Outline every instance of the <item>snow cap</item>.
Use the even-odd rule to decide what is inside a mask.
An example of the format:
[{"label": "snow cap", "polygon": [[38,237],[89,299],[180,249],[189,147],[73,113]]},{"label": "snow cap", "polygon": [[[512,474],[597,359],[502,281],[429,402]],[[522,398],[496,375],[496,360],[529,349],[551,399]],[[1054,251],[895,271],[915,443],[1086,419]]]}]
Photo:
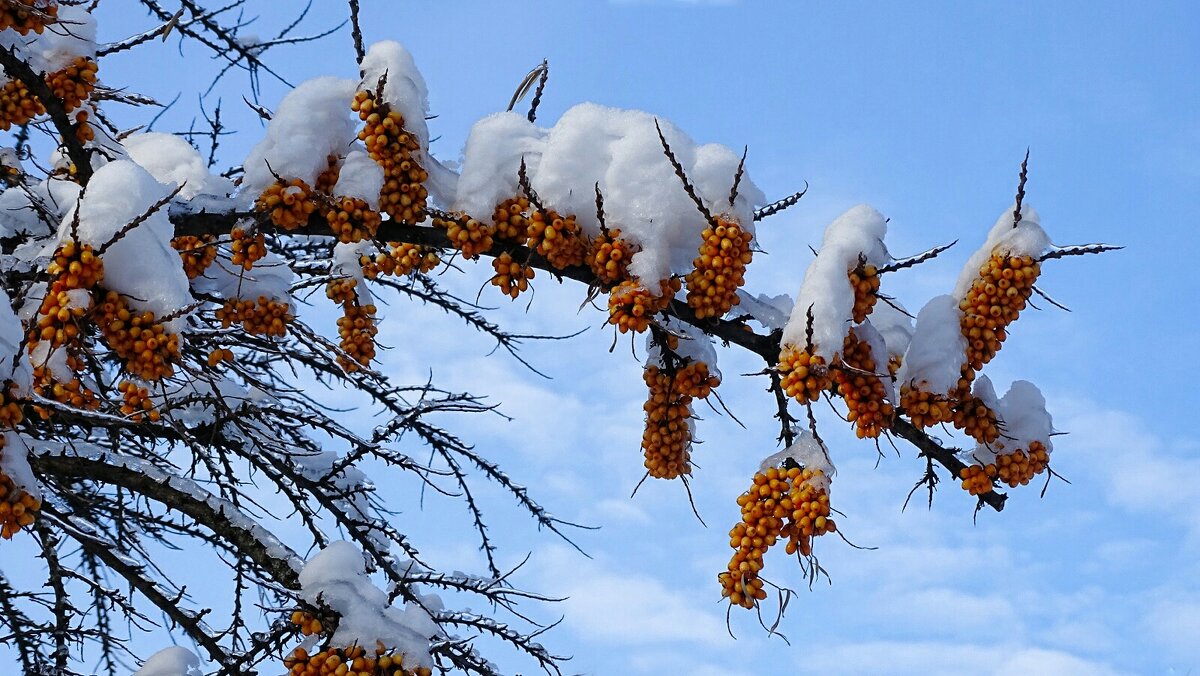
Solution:
[{"label": "snow cap", "polygon": [[790,459],[802,467],[823,472],[823,476],[811,481],[815,487],[829,491],[831,478],[836,474],[836,470],[829,457],[828,452],[822,441],[814,437],[809,431],[796,429],[794,443],[781,451],[766,457],[760,465],[759,471],[764,472],[773,467],[779,467],[786,459]]},{"label": "snow cap", "polygon": [[368,49],[361,64],[362,79],[359,88],[374,92],[381,78],[387,77],[383,90],[383,100],[404,117],[404,127],[408,132],[416,135],[422,151],[428,151],[429,136],[426,118],[428,107],[428,91],[425,81],[408,50],[397,42],[388,40],[374,43]]},{"label": "snow cap", "polygon": [[[164,206],[145,217],[137,226],[129,230],[103,254],[104,271],[103,286],[124,295],[135,310],[152,312],[158,318],[177,312],[193,302],[178,253],[169,246],[175,232]],[[91,244],[97,251],[135,220],[143,217],[151,206],[168,195],[171,190],[158,182],[142,167],[129,160],[119,160],[107,164],[96,171],[76,208],[66,214],[59,228],[59,242],[69,238],[75,210],[79,211],[78,236],[79,244]],[[182,327],[182,317],[166,324],[168,330],[178,333]]]},{"label": "snow cap", "polygon": [[333,189],[334,195],[341,197],[351,197],[365,200],[372,210],[379,210],[379,199],[384,183],[384,173],[382,167],[369,157],[367,151],[356,147],[349,151],[340,168],[338,180]]},{"label": "snow cap", "polygon": [[272,172],[285,179],[298,178],[313,186],[318,176],[328,167],[328,156],[343,157],[357,137],[356,126],[350,107],[356,84],[351,80],[327,76],[304,81],[284,97],[268,125],[265,136],[250,152],[244,163],[245,173],[240,194],[244,203],[249,204],[277,180]]},{"label": "snow cap", "polygon": [[[606,225],[622,230],[622,236],[641,249],[631,259],[629,273],[647,285],[690,270],[700,244],[700,232],[709,225],[688,194],[663,150],[653,115],[640,111],[611,108],[586,102],[568,109],[547,135],[540,162],[531,180],[546,207],[574,216],[587,236],[599,234],[594,187],[597,183],[604,197]],[[752,208],[766,199],[746,174],[742,176],[737,203],[730,208],[728,199],[741,155],[719,145],[699,146],[668,120],[656,119],[673,153],[707,208],[714,215],[725,214],[753,234]]]},{"label": "snow cap", "polygon": [[789,320],[782,337],[782,344],[804,347],[806,343],[809,307],[812,311],[813,353],[831,364],[834,355],[841,351],[852,320],[854,301],[854,293],[847,274],[859,265],[860,255],[867,264],[881,267],[891,259],[883,242],[887,227],[884,215],[868,205],[863,204],[851,208],[833,221],[825,230],[821,247],[815,260],[808,266]]},{"label": "snow cap", "polygon": [[138,671],[134,672],[133,676],[201,676],[202,672],[199,658],[189,649],[179,646],[172,646],[159,651],[150,657]]},{"label": "snow cap", "polygon": [[954,297],[959,300],[965,298],[982,267],[993,253],[1017,257],[1026,256],[1036,258],[1051,246],[1050,238],[1040,226],[1040,218],[1037,211],[1028,205],[1022,207],[1021,221],[1014,227],[1014,206],[1002,213],[989,232],[984,244],[974,252],[963,267],[953,293]]},{"label": "snow cap", "polygon": [[901,385],[911,385],[920,390],[937,395],[948,395],[957,385],[966,352],[967,342],[960,329],[961,312],[956,299],[950,295],[942,295],[932,298],[919,312],[911,342],[897,376]]},{"label": "snow cap", "polygon": [[387,594],[372,583],[366,573],[366,562],[363,552],[354,544],[344,541],[333,542],[310,560],[299,575],[303,598],[313,604],[324,603],[339,615],[338,629],[331,638],[332,645],[343,646],[358,645],[372,647],[378,641],[405,654],[406,662],[410,659],[422,665],[431,665],[428,640],[436,633],[436,626],[424,611],[415,607],[402,609],[390,605]]},{"label": "snow cap", "polygon": [[457,196],[452,210],[462,211],[482,220],[489,219],[497,204],[522,193],[517,175],[523,158],[528,175],[533,176],[537,171],[546,142],[547,132],[528,121],[525,116],[510,112],[499,112],[481,119],[472,126],[463,153],[462,171],[458,179]]},{"label": "snow cap", "polygon": [[173,134],[157,132],[147,132],[129,136],[121,142],[131,159],[149,172],[156,180],[173,188],[184,185],[178,196],[184,199],[190,199],[200,194],[225,195],[232,191],[234,185],[227,179],[211,174],[200,153],[183,139]]}]

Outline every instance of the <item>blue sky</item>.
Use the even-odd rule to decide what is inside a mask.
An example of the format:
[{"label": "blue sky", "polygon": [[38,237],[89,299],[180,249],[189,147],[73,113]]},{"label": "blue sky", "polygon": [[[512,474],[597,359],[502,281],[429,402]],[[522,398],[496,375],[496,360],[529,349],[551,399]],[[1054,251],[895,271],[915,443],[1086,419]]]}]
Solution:
[{"label": "blue sky", "polygon": [[[772,401],[761,378],[740,378],[762,365],[736,349],[721,351],[722,397],[746,427],[704,410],[692,489],[707,529],[693,517],[681,485],[651,482],[628,498],[641,473],[642,370],[623,339],[613,353],[599,312],[576,312],[584,289],[540,279],[531,309],[490,296],[506,326],[519,333],[589,331],[567,343],[529,343],[523,355],[553,379],[541,379],[434,309],[393,306],[384,310],[382,370],[488,395],[511,417],[448,421],[564,518],[602,527],[576,536],[590,560],[534,527],[498,491],[480,487],[509,563],[534,553],[516,583],[569,600],[535,614],[565,622],[543,638],[557,652],[574,655],[567,672],[733,674],[788,667],[831,673],[1187,673],[1200,667],[1200,509],[1188,481],[1200,471],[1200,443],[1184,428],[1196,402],[1190,358],[1200,339],[1190,266],[1200,241],[1193,215],[1200,209],[1200,83],[1190,70],[1200,59],[1200,9],[1189,3],[850,3],[619,1],[398,3],[364,0],[366,40],[397,39],[409,47],[430,86],[435,155],[456,160],[472,121],[504,107],[522,74],[546,57],[552,73],[538,121],[547,124],[582,100],[643,109],[671,119],[698,141],[749,147],[749,173],[770,198],[812,185],[800,205],[759,225],[760,255],[747,273],[751,292],[794,294],[824,225],[855,203],[868,202],[891,218],[889,247],[899,256],[956,239],[961,243],[936,262],[884,279],[884,289],[913,309],[951,287],[960,266],[1013,196],[1019,159],[1032,148],[1028,197],[1055,243],[1111,242],[1127,246],[1124,252],[1046,264],[1041,286],[1074,311],[1027,311],[987,373],[1002,392],[1014,378],[1039,384],[1059,429],[1052,465],[1072,482],[1012,490],[1006,511],[972,516],[973,500],[947,481],[932,505],[900,506],[924,466],[903,442],[880,458],[829,413],[820,422],[839,469],[833,491],[843,532],[866,552],[827,537],[817,550],[833,581],[807,589],[795,563],[773,551],[764,574],[799,591],[779,628],[792,642],[767,637],[750,613],[734,612],[729,637],[715,579],[730,551],[725,533],[737,517],[736,499],[761,459],[776,450]],[[430,499],[419,512],[411,495],[396,491],[399,528],[410,530],[430,561],[451,569],[485,571],[458,504]],[[178,51],[166,44],[158,58],[112,59],[101,79],[168,101],[180,89]],[[347,29],[313,46],[281,50],[271,62],[293,82],[321,74],[355,75]],[[223,86],[228,124],[245,132],[224,142],[226,163],[237,163],[260,132],[239,98],[243,81],[234,75]],[[111,38],[150,23],[108,7],[100,35]],[[473,269],[440,279],[470,298],[489,275]],[[320,2],[306,25],[321,29],[340,20],[343,4]],[[183,99],[158,128],[185,128],[196,107]],[[185,63],[198,77],[212,68],[204,53],[189,46]],[[506,671],[534,671],[501,649],[493,654]],[[272,108],[284,89],[264,77],[263,103]]]}]

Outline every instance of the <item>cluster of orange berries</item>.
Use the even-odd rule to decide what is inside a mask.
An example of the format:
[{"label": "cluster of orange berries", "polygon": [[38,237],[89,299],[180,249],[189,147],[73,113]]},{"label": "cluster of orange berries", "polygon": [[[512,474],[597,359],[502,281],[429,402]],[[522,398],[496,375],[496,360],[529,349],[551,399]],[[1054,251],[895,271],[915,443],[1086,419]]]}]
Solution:
[{"label": "cluster of orange berries", "polygon": [[[66,67],[45,76],[45,82],[57,98],[61,99],[66,113],[74,111],[89,97],[96,84],[97,62],[86,57],[78,56]],[[29,91],[25,84],[14,78],[0,88],[0,130],[6,131],[13,125],[21,125],[46,112],[43,103]],[[81,111],[82,120],[77,115],[77,134],[92,134],[86,123],[87,111]]]},{"label": "cluster of orange berries", "polygon": [[959,475],[962,489],[968,491],[971,496],[976,496],[993,491],[993,481],[997,475],[997,467],[993,462],[987,465],[973,464],[967,465],[960,470]]},{"label": "cluster of orange berries", "polygon": [[332,195],[335,187],[340,176],[341,162],[341,158],[332,154],[327,157],[327,167],[317,177],[315,184],[315,191],[323,195]]},{"label": "cluster of orange berries", "polygon": [[160,421],[160,415],[150,398],[148,388],[140,386],[131,381],[121,381],[118,385],[118,390],[122,395],[122,403],[120,407],[121,412],[135,422],[142,422],[145,418],[152,422]]},{"label": "cluster of orange berries", "polygon": [[766,551],[782,537],[788,540],[786,548],[789,554],[800,553],[806,557],[812,553],[812,538],[837,530],[830,516],[828,492],[819,486],[824,472],[807,468],[793,467],[787,469],[773,468],[755,474],[751,488],[736,500],[741,509],[741,520],[729,532],[731,547],[735,549],[726,571],[718,575],[723,597],[729,598],[731,603],[749,609],[767,597],[760,574]]},{"label": "cluster of orange berries", "polygon": [[428,272],[440,263],[440,258],[434,250],[420,245],[400,242],[389,242],[387,251],[378,253],[374,258],[364,255],[359,258],[365,278],[374,279],[380,274],[401,276],[416,272]]},{"label": "cluster of orange berries", "polygon": [[1026,485],[1036,476],[1046,470],[1049,464],[1049,454],[1044,444],[1040,441],[1031,441],[1028,450],[1018,449],[1013,452],[997,455],[994,461],[985,465],[974,464],[964,467],[959,473],[962,488],[974,496],[989,492],[993,489],[993,481],[997,480],[1013,488],[1019,485]]},{"label": "cluster of orange berries", "polygon": [[955,428],[962,430],[981,444],[989,444],[999,438],[1000,433],[996,413],[979,398],[974,396],[969,393],[963,392],[952,410],[952,421]]},{"label": "cluster of orange berries", "polygon": [[[27,492],[17,487],[14,481],[4,472],[0,471],[0,538],[9,539],[23,528],[32,524],[36,513],[40,508],[40,501]],[[4,444],[3,436],[0,436],[0,453]]]},{"label": "cluster of orange berries", "polygon": [[303,180],[295,178],[286,181],[278,180],[267,187],[255,201],[254,207],[257,212],[269,214],[272,223],[285,230],[292,230],[306,226],[317,205],[312,198],[312,188]]},{"label": "cluster of orange berries", "polygon": [[370,208],[366,200],[354,197],[342,196],[333,199],[332,206],[326,210],[325,217],[332,232],[341,243],[355,243],[367,239],[374,238],[382,221],[380,213]]},{"label": "cluster of orange berries", "polygon": [[621,231],[617,229],[609,230],[605,228],[592,240],[588,253],[587,263],[603,289],[607,289],[629,278],[628,266],[634,252],[632,246],[620,237]]},{"label": "cluster of orange berries", "polygon": [[357,300],[358,295],[355,289],[357,285],[357,279],[350,277],[334,279],[326,283],[326,296],[331,300],[339,304],[351,303]]},{"label": "cluster of orange berries", "polygon": [[266,255],[265,235],[261,232],[251,235],[245,228],[235,227],[230,231],[232,256],[231,261],[234,265],[239,265],[246,271],[251,270],[254,264]]},{"label": "cluster of orange berries", "polygon": [[355,298],[342,303],[343,316],[337,320],[341,348],[349,358],[342,356],[338,356],[338,363],[348,372],[355,372],[362,366],[368,366],[375,355],[376,349],[374,338],[378,331],[374,320],[376,308],[373,304],[360,305]]},{"label": "cluster of orange berries", "polygon": [[615,325],[620,333],[633,332],[640,333],[648,328],[653,315],[666,309],[681,287],[679,280],[672,278],[660,282],[657,295],[634,280],[625,280],[612,289],[609,296],[609,315],[608,323]]},{"label": "cluster of orange berries", "polygon": [[364,143],[371,158],[383,168],[385,183],[380,196],[381,209],[393,219],[415,224],[424,218],[428,192],[424,185],[429,175],[417,160],[421,149],[416,136],[405,130],[403,116],[391,110],[388,105],[376,103],[374,93],[366,91],[357,91],[351,107],[365,124],[358,136]]},{"label": "cluster of orange berries", "polygon": [[[0,470],[0,538],[9,539],[17,532],[33,523],[35,514],[40,507],[40,502],[29,493],[17,487],[14,481]],[[0,456],[2,456],[5,443],[4,430],[13,428],[22,421],[23,415],[19,405],[9,397],[7,383],[0,383]]]},{"label": "cluster of orange berries", "polygon": [[61,283],[64,288],[78,288],[89,289],[95,286],[103,277],[103,265],[101,260],[95,253],[89,244],[80,245],[69,239],[57,249],[47,269],[48,274],[55,278],[55,284]]},{"label": "cluster of orange berries", "polygon": [[57,249],[47,269],[52,279],[39,308],[36,325],[31,330],[29,337],[30,349],[39,341],[49,342],[51,349],[77,344],[82,331],[81,322],[91,309],[91,291],[104,276],[103,264],[90,245],[80,245],[70,239]]},{"label": "cluster of orange berries", "polygon": [[[95,394],[83,384],[80,378],[74,377],[65,382],[60,381],[53,373],[48,365],[34,365],[33,370],[33,389],[36,394],[79,409],[94,409],[99,407],[99,400]],[[70,354],[66,362],[73,372],[80,373],[83,369],[83,361]],[[43,407],[35,406],[34,409],[42,419],[48,419],[51,413]]]},{"label": "cluster of orange berries", "polygon": [[96,61],[84,56],[78,56],[67,66],[46,76],[46,83],[57,98],[61,99],[67,112],[71,112],[80,106],[90,95],[95,87],[97,77],[98,65]]},{"label": "cluster of orange berries", "polygon": [[172,248],[179,252],[185,273],[190,281],[201,276],[215,260],[217,256],[216,237],[212,235],[191,236],[186,235],[173,238],[171,242]]},{"label": "cluster of orange berries", "polygon": [[328,648],[310,655],[304,648],[298,647],[283,662],[291,676],[431,676],[431,670],[426,667],[406,667],[403,654],[388,650],[380,644],[373,655],[369,655],[366,650],[359,646],[344,648]]},{"label": "cluster of orange berries", "polygon": [[295,610],[290,617],[290,622],[298,627],[303,636],[310,636],[320,634],[325,630],[320,620],[310,613],[302,610]]},{"label": "cluster of orange berries", "polygon": [[31,31],[40,35],[44,30],[47,23],[52,23],[58,13],[58,4],[53,0],[33,0],[29,1],[15,0],[4,0],[0,5],[0,31],[12,29],[21,35],[26,35]]},{"label": "cluster of orange berries", "polygon": [[179,336],[168,332],[149,310],[138,313],[130,308],[124,298],[114,291],[108,291],[97,307],[96,322],[105,340],[114,353],[123,361],[125,370],[144,381],[155,381],[174,374],[173,364],[179,360],[180,354]]},{"label": "cluster of orange berries", "polygon": [[848,278],[854,293],[854,302],[852,312],[852,318],[855,324],[864,322],[878,300],[878,293],[880,286],[880,280],[876,267],[863,261],[855,268],[849,271]]},{"label": "cluster of orange berries", "polygon": [[490,280],[490,284],[497,287],[506,295],[514,299],[529,288],[529,283],[535,276],[535,271],[532,266],[519,263],[514,260],[510,253],[504,252],[493,259],[492,265],[495,273]]},{"label": "cluster of orange berries", "polygon": [[493,238],[494,226],[480,221],[464,214],[454,214],[448,220],[436,216],[433,220],[433,225],[446,230],[451,246],[460,251],[466,260],[476,260],[480,254],[490,251],[494,242]]},{"label": "cluster of orange berries", "polygon": [[962,334],[968,339],[964,371],[978,371],[995,356],[1006,336],[1005,328],[1019,317],[1033,291],[1033,287],[1040,272],[1040,265],[1029,256],[1005,256],[994,253],[981,268],[979,274],[959,306],[962,313],[961,326]]},{"label": "cluster of orange berries", "polygon": [[690,474],[691,416],[691,403],[694,398],[705,398],[719,383],[719,379],[709,373],[707,363],[692,361],[677,369],[661,369],[653,365],[646,367],[643,378],[649,389],[649,396],[643,408],[646,414],[646,426],[643,434],[642,447],[645,458],[644,464],[651,478],[671,479]]},{"label": "cluster of orange berries", "polygon": [[93,127],[88,122],[89,114],[87,110],[80,110],[75,115],[74,133],[76,141],[81,144],[85,144],[95,139],[95,133]]},{"label": "cluster of orange berries", "polygon": [[[90,245],[81,245],[69,239],[56,250],[47,268],[51,281],[39,308],[37,321],[28,334],[28,348],[32,356],[39,342],[46,342],[51,350],[67,348],[67,366],[78,374],[84,369],[84,363],[73,352],[78,347],[84,331],[83,323],[91,311],[93,290],[104,277],[103,264]],[[48,364],[34,364],[34,391],[39,395],[79,408],[96,408],[99,404],[97,397],[77,377],[63,383],[57,379]],[[34,409],[45,419],[50,413],[41,407]]]},{"label": "cluster of orange berries", "polygon": [[902,407],[914,426],[920,429],[926,428],[944,422],[952,421],[954,417],[952,402],[946,396],[933,394],[907,384],[901,386],[900,402]]},{"label": "cluster of orange berries", "polygon": [[224,362],[233,362],[234,358],[234,354],[229,348],[219,348],[211,351],[208,356],[207,361],[208,365],[212,368],[216,368],[220,364]]},{"label": "cluster of orange berries", "polygon": [[21,423],[24,417],[20,406],[12,395],[8,391],[12,385],[6,383],[0,383],[0,430],[10,429],[14,428]]},{"label": "cluster of orange berries", "polygon": [[996,462],[999,479],[1013,489],[1018,485],[1027,485],[1032,478],[1046,470],[1049,463],[1049,456],[1044,444],[1039,441],[1032,441],[1029,445],[1028,453],[1020,449],[1010,453],[998,456]]},{"label": "cluster of orange berries", "polygon": [[745,271],[752,258],[750,233],[743,230],[738,223],[718,217],[716,227],[708,226],[702,233],[703,241],[699,249],[699,254],[693,261],[693,270],[685,278],[687,289],[686,303],[695,311],[697,318],[721,317],[740,301],[735,293],[744,283]]},{"label": "cluster of orange berries", "polygon": [[343,307],[343,317],[337,320],[341,348],[351,359],[342,356],[338,358],[339,364],[348,372],[357,371],[360,365],[366,367],[375,356],[375,346],[374,337],[378,330],[374,322],[375,306],[370,304],[360,304],[358,294],[356,290],[357,280],[353,278],[343,278],[333,280],[327,283],[326,296]]},{"label": "cluster of orange berries", "polygon": [[833,384],[833,375],[821,356],[812,354],[807,350],[801,350],[791,346],[785,346],[782,350],[777,367],[781,378],[781,386],[787,395],[802,403],[806,403],[818,400],[822,392],[831,388]]},{"label": "cluster of orange berries", "polygon": [[7,131],[14,125],[24,124],[39,115],[44,113],[45,109],[40,100],[33,96],[24,83],[16,79],[12,79],[0,87],[0,130]]},{"label": "cluster of orange berries", "polygon": [[555,270],[582,264],[586,258],[586,241],[574,215],[562,216],[552,209],[535,211],[529,219],[527,230],[527,244],[546,260]]},{"label": "cluster of orange berries", "polygon": [[831,370],[838,392],[844,399],[848,407],[848,420],[854,424],[856,436],[860,438],[877,438],[882,431],[890,428],[894,412],[893,406],[886,401],[887,391],[881,377],[869,375],[876,372],[876,363],[869,343],[858,338],[852,328],[845,339],[841,361],[847,368],[835,368]]},{"label": "cluster of orange berries", "polygon": [[518,196],[504,201],[495,208],[492,218],[494,237],[499,240],[519,245],[525,245],[528,235],[530,201],[526,197]]},{"label": "cluster of orange berries", "polygon": [[263,335],[273,337],[284,337],[287,333],[287,327],[294,318],[287,303],[269,299],[265,296],[260,296],[256,299],[229,299],[216,312],[216,317],[222,324],[222,328],[228,328],[236,323],[240,323],[245,331],[252,335]]}]

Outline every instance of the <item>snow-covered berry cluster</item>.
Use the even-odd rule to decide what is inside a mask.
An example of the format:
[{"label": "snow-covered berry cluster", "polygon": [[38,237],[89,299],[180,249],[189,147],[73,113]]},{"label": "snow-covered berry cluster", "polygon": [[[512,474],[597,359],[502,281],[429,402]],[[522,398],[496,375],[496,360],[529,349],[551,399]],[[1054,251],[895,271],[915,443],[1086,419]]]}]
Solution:
[{"label": "snow-covered berry cluster", "polygon": [[404,117],[385,103],[377,101],[374,93],[361,90],[355,93],[351,107],[365,124],[357,136],[364,143],[371,158],[383,168],[385,182],[380,197],[380,208],[393,219],[415,224],[424,218],[428,191],[424,184],[428,179],[428,174],[418,161],[422,149],[415,135],[406,130]]},{"label": "snow-covered berry cluster", "polygon": [[782,538],[787,539],[787,554],[812,555],[812,538],[836,531],[836,525],[830,516],[828,479],[822,469],[801,467],[789,462],[789,467],[771,467],[755,474],[750,488],[736,500],[741,510],[741,520],[729,531],[730,545],[735,551],[726,570],[718,575],[723,597],[729,598],[731,604],[750,609],[767,596],[760,573],[764,565],[763,559],[767,550]]}]

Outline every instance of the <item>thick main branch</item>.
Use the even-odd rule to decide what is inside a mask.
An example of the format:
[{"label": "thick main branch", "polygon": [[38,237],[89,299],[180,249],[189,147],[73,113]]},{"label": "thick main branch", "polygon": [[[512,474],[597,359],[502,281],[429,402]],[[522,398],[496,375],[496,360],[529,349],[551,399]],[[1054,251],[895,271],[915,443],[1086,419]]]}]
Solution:
[{"label": "thick main branch", "polygon": [[[247,525],[235,522],[221,509],[211,504],[198,486],[191,482],[188,490],[181,489],[170,483],[181,479],[166,476],[156,477],[146,472],[146,468],[132,468],[108,462],[103,458],[56,454],[30,455],[30,463],[35,470],[52,476],[97,481],[123,488],[157,501],[188,516],[237,548],[281,586],[290,589],[299,589],[298,571],[292,566],[301,560],[294,552],[278,541],[270,543],[263,542]],[[272,545],[279,553],[271,552]]]}]

